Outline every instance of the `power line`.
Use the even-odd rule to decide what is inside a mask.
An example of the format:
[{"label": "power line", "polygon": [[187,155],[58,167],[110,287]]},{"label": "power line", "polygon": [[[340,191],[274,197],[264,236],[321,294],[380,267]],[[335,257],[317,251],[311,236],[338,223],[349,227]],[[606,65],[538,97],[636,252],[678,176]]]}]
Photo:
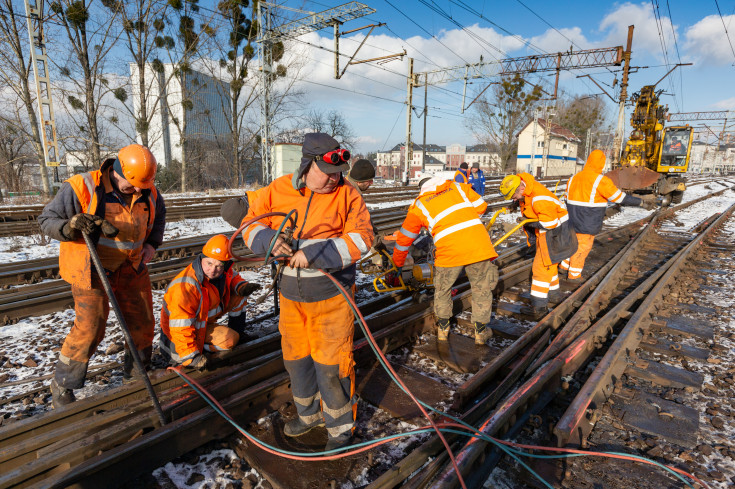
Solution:
[{"label": "power line", "polygon": [[[677,39],[676,32],[674,28],[669,1],[670,0],[666,0],[670,26],[672,31],[677,57],[679,64],[681,64],[681,59]],[[683,93],[684,93],[683,84],[683,76],[681,70],[679,70],[680,86],[680,95],[682,106],[684,106]]]},{"label": "power line", "polygon": [[716,7],[725,31],[728,42],[734,57],[735,57],[735,50],[733,47],[732,41],[731,40],[721,12],[718,0],[715,0]]}]

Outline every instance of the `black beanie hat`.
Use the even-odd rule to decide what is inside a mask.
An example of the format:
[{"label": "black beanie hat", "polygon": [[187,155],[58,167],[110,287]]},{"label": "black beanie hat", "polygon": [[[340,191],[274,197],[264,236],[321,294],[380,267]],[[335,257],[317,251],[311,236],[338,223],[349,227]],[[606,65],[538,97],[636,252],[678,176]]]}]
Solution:
[{"label": "black beanie hat", "polygon": [[467,170],[468,168],[468,164],[466,162],[462,162],[464,163],[461,163],[459,168],[462,169]]},{"label": "black beanie hat", "polygon": [[349,177],[353,180],[357,182],[362,182],[372,180],[375,176],[375,169],[370,161],[366,159],[359,159],[353,164],[351,169],[349,173]]}]

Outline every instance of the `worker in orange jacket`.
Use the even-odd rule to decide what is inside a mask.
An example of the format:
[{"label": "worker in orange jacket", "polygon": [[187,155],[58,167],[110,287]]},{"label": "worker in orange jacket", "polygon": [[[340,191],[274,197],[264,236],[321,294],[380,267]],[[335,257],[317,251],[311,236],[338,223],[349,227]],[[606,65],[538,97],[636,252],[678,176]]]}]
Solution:
[{"label": "worker in orange jacket", "polygon": [[472,291],[472,319],[475,329],[475,344],[485,344],[487,334],[492,332],[488,327],[491,316],[492,293],[498,279],[497,268],[492,262],[497,256],[488,233],[479,218],[486,210],[487,204],[483,198],[475,192],[470,184],[447,180],[440,177],[434,177],[421,183],[419,196],[409,208],[405,219],[397,235],[393,253],[393,261],[400,273],[411,245],[418,236],[422,228],[427,228],[433,238],[435,247],[434,278],[434,308],[438,340],[447,342],[453,306],[451,288],[463,269],[468,276]]},{"label": "worker in orange jacket", "polygon": [[[260,288],[260,284],[246,282],[232,267],[232,257],[228,249],[228,238],[220,233],[209,239],[196,259],[177,275],[165,291],[161,313],[161,330],[160,343],[162,352],[173,364],[203,369],[208,361],[205,352],[230,350],[236,345],[244,329],[246,297]],[[228,314],[228,326],[216,324],[224,314]]]},{"label": "worker in orange jacket", "polygon": [[354,288],[356,270],[355,263],[368,252],[373,239],[370,217],[363,199],[354,187],[346,183],[341,173],[348,170],[349,152],[340,149],[335,139],[324,133],[309,133],[304,136],[301,164],[298,171],[274,180],[262,196],[252,203],[246,219],[272,212],[288,212],[294,209],[299,213],[290,242],[276,233],[284,217],[275,216],[264,218],[246,227],[243,232],[243,240],[255,254],[264,254],[273,242],[273,255],[289,257],[280,280],[280,308],[279,329],[281,333],[284,363],[290,377],[298,418],[285,424],[284,433],[290,437],[300,436],[315,427],[325,425],[329,436],[327,449],[337,448],[350,443],[356,413],[353,352],[354,317],[349,304],[334,284],[319,269],[327,270],[348,292]]},{"label": "worker in orange jacket", "polygon": [[221,217],[233,227],[235,228],[239,228],[250,207],[257,199],[260,195],[265,193],[266,186],[259,189],[250,191],[245,191],[245,195],[228,199],[222,205],[220,211]]},{"label": "worker in orange jacket", "polygon": [[531,307],[522,307],[521,312],[537,318],[545,314],[547,310],[549,292],[559,290],[558,263],[569,257],[577,250],[577,241],[565,206],[554,194],[527,173],[506,176],[501,183],[500,192],[507,200],[513,199],[519,203],[523,218],[538,220],[532,224],[536,238],[536,254],[532,266]]},{"label": "worker in orange jacket", "polygon": [[578,245],[577,251],[569,258],[561,262],[560,267],[563,273],[568,273],[568,278],[571,282],[580,281],[586,258],[591,250],[594,242],[594,236],[600,232],[608,202],[628,206],[639,206],[651,210],[655,205],[652,200],[639,198],[625,193],[618,189],[610,178],[602,174],[606,159],[605,154],[600,150],[594,150],[590,154],[582,171],[574,175],[567,184],[566,201],[568,212],[577,237]]},{"label": "worker in orange jacket", "polygon": [[[75,307],[75,321],[62,346],[51,387],[53,405],[58,408],[75,400],[73,389],[83,388],[89,360],[104,336],[109,309],[109,302],[97,272],[93,266],[82,233],[90,234],[141,359],[146,365],[150,362],[155,323],[153,314],[151,284],[146,266],[163,240],[166,211],[164,201],[154,185],[156,161],[149,149],[136,143],[121,149],[116,158],[108,158],[98,170],[76,175],[64,182],[56,196],[44,209],[38,220],[45,234],[60,241],[59,264],[61,277],[71,284]],[[126,346],[123,369],[124,379],[131,379],[133,363]],[[120,230],[116,235],[111,229]]]}]

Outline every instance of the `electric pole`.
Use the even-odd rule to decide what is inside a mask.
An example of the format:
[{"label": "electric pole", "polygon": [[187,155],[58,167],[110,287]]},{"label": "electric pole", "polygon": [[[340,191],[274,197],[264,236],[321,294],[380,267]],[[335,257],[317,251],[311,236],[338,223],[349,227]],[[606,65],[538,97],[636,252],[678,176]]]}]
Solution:
[{"label": "electric pole", "polygon": [[410,166],[412,162],[413,152],[411,140],[411,127],[412,105],[412,98],[414,82],[413,77],[413,58],[409,57],[408,60],[408,72],[407,83],[408,87],[407,98],[406,139],[405,164],[405,179],[403,183],[404,185],[408,185],[410,172]]},{"label": "electric pole", "polygon": [[[425,171],[426,161],[426,129],[428,113],[427,97],[428,87],[428,80],[426,80],[424,86],[425,86],[424,101],[424,107],[423,116],[424,120],[423,129],[423,135],[422,158],[422,172]],[[428,75],[426,78],[428,79]]]},{"label": "electric pole", "polygon": [[628,34],[626,48],[623,54],[623,72],[619,100],[619,108],[617,128],[616,134],[614,138],[612,160],[613,158],[613,166],[619,163],[622,144],[624,135],[625,119],[625,105],[627,98],[627,89],[631,55],[634,25],[628,26]]}]

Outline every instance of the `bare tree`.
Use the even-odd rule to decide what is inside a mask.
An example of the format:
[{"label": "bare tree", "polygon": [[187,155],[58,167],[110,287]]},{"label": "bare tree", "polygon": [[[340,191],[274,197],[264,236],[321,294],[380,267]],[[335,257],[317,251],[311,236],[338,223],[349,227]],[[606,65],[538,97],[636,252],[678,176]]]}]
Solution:
[{"label": "bare tree", "polygon": [[61,24],[66,38],[63,42],[65,47],[69,54],[64,63],[57,66],[65,82],[63,90],[65,96],[63,100],[76,124],[78,130],[77,137],[86,146],[88,158],[98,164],[101,160],[104,144],[100,125],[104,111],[104,97],[112,95],[119,99],[125,91],[126,80],[116,85],[105,67],[109,54],[121,34],[116,22],[117,12],[102,9],[94,0],[57,0],[49,6]]},{"label": "bare tree", "polygon": [[0,121],[0,180],[5,188],[14,192],[20,192],[26,190],[24,182],[27,168],[34,163],[36,159],[31,142],[28,138],[26,133],[21,129],[21,125],[7,121]]},{"label": "bare tree", "polygon": [[[26,133],[33,147],[39,165],[43,192],[46,196],[50,195],[51,189],[45,159],[38,119],[36,113],[36,109],[29,85],[30,74],[32,69],[30,62],[29,47],[27,39],[25,15],[16,12],[13,0],[0,0],[0,6],[4,12],[0,17],[0,58],[3,67],[0,71],[0,81],[5,87],[9,87],[16,96],[22,101],[24,111],[28,118],[28,125],[14,126],[18,130]],[[5,120],[6,125],[12,122]],[[0,118],[4,118],[1,113]]]},{"label": "bare tree", "polygon": [[542,94],[540,86],[527,86],[527,82],[519,75],[503,78],[500,83],[494,86],[493,98],[489,100],[485,97],[480,98],[474,107],[467,120],[467,126],[478,140],[489,147],[496,147],[500,156],[503,168],[507,170],[513,157],[517,151],[517,134],[532,117],[532,112]]},{"label": "bare tree", "polygon": [[322,132],[328,134],[337,140],[342,147],[353,149],[356,144],[356,134],[342,113],[334,109],[327,111],[316,109],[312,109],[305,115],[305,122],[307,127],[316,132]]},{"label": "bare tree", "polygon": [[586,146],[588,142],[586,137],[588,129],[594,132],[599,132],[606,125],[607,115],[607,107],[605,102],[601,97],[580,96],[576,96],[569,100],[560,100],[557,104],[557,123],[570,130],[578,137],[582,140],[578,153],[580,155],[588,155],[591,149]]}]

